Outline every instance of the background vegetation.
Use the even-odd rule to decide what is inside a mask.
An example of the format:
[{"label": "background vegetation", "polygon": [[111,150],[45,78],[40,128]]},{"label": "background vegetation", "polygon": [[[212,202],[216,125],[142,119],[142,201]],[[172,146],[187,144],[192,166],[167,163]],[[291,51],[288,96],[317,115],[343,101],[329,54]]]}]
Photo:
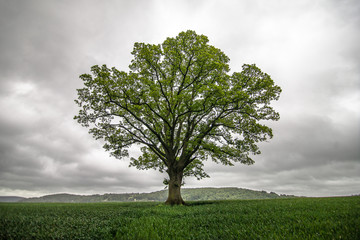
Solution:
[{"label": "background vegetation", "polygon": [[190,202],[190,206],[167,206],[161,203],[151,202],[113,203],[0,203],[0,239],[352,239],[360,239],[360,196],[353,197],[323,198],[300,198],[257,200],[198,201]]},{"label": "background vegetation", "polygon": [[[122,202],[143,201],[157,201],[164,202],[167,198],[168,193],[167,190],[160,191],[149,193],[128,193],[120,194],[88,195],[59,194],[49,195],[37,198],[22,199],[23,202],[107,202],[118,201]],[[274,192],[268,193],[264,191],[259,191],[237,188],[198,188],[186,189],[186,188],[181,190],[182,195],[184,200],[187,201],[224,200],[247,199],[268,199],[288,197],[294,197],[287,195],[279,195]]]}]

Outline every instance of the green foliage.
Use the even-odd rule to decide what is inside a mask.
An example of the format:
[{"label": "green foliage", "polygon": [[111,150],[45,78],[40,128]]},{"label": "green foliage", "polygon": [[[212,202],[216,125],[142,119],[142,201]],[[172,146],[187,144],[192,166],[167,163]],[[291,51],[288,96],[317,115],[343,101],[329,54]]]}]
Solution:
[{"label": "green foliage", "polygon": [[200,179],[208,176],[203,170],[203,161],[210,157],[213,161],[231,166],[235,162],[250,164],[254,163],[250,155],[260,153],[257,143],[272,137],[272,130],[259,122],[263,120],[279,120],[279,115],[270,105],[271,101],[278,100],[281,90],[268,75],[254,65],[244,65],[241,72],[229,73],[229,58],[220,50],[208,44],[208,38],[203,35],[198,35],[193,31],[186,31],[173,38],[168,38],[160,45],[135,43],[129,73],[105,66],[93,66],[90,74],[80,75],[85,87],[78,90],[78,98],[76,102],[81,109],[75,119],[85,127],[91,127],[90,132],[94,137],[105,141],[104,148],[117,158],[128,156],[128,148],[134,144],[141,144],[142,155],[138,159],[131,158],[131,165],[141,169],[158,169],[162,172],[171,168],[175,168],[186,176],[192,175]]},{"label": "green foliage", "polygon": [[157,203],[97,203],[79,204],[39,203],[0,203],[0,239],[350,239],[360,239],[360,197],[319,198],[303,198],[260,200],[215,201],[190,202],[188,206],[168,206]]}]

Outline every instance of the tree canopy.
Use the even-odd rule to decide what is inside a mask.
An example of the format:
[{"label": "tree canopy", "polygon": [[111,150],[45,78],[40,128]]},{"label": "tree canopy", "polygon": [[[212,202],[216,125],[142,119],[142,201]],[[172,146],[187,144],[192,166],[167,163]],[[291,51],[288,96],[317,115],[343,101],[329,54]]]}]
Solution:
[{"label": "tree canopy", "polygon": [[91,74],[84,74],[80,76],[86,86],[78,91],[78,100],[75,100],[81,109],[75,119],[85,127],[90,127],[90,132],[95,138],[105,140],[104,148],[117,158],[129,157],[128,148],[135,144],[140,144],[142,155],[136,159],[132,157],[130,165],[142,169],[152,168],[169,172],[169,184],[179,185],[183,176],[194,176],[200,179],[208,176],[203,169],[203,161],[208,159],[227,165],[232,165],[236,162],[247,164],[253,164],[252,155],[261,154],[257,143],[272,138],[272,129],[265,125],[263,120],[279,120],[279,115],[270,105],[271,101],[278,100],[281,91],[268,74],[264,73],[255,65],[244,64],[241,71],[230,74],[229,59],[221,50],[209,44],[207,37],[189,30],[181,33],[174,38],[168,38],[161,44],[134,43],[133,56],[128,72],[120,71],[115,68],[109,68],[105,65],[91,67]]}]

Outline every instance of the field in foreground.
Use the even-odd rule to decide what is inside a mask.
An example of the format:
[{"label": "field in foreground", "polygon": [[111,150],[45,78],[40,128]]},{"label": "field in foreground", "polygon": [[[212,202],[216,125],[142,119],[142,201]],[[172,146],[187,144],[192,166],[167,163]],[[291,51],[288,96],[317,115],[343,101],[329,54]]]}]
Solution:
[{"label": "field in foreground", "polygon": [[123,203],[0,203],[0,239],[360,239],[360,197],[339,197],[337,198],[304,198],[261,200],[242,200],[220,201],[190,202],[190,206],[166,206],[161,203],[149,202]]}]

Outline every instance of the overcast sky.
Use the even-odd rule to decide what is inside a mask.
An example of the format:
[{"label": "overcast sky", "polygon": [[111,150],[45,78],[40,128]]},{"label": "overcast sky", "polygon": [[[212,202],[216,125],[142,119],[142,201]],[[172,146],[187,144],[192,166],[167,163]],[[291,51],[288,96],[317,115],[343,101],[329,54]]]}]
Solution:
[{"label": "overcast sky", "polygon": [[[148,192],[164,189],[162,182],[165,176],[155,171],[142,171],[128,167],[130,162],[113,158],[73,118],[79,110],[74,101],[77,97],[76,89],[83,86],[78,76],[83,73],[89,73],[91,65],[104,64],[128,71],[134,42],[161,43],[168,37],[174,37],[180,32],[190,29],[209,37],[210,43],[225,52],[229,58],[232,71],[240,71],[244,63],[255,64],[271,76],[283,90],[280,100],[274,104],[281,117],[280,121],[269,123],[274,133],[274,138],[261,146],[262,154],[255,157],[255,164],[250,166],[238,164],[232,168],[208,162],[204,166],[211,178],[199,181],[194,178],[185,179],[186,187],[237,187],[306,196],[326,196],[360,194],[360,0],[305,0],[291,1],[281,0],[245,1],[202,0],[192,1],[146,0],[142,1],[56,0],[0,0],[0,195],[15,195],[29,197],[62,192],[81,194],[136,192]],[[130,152],[131,156],[138,156],[138,150],[134,147]]]}]

